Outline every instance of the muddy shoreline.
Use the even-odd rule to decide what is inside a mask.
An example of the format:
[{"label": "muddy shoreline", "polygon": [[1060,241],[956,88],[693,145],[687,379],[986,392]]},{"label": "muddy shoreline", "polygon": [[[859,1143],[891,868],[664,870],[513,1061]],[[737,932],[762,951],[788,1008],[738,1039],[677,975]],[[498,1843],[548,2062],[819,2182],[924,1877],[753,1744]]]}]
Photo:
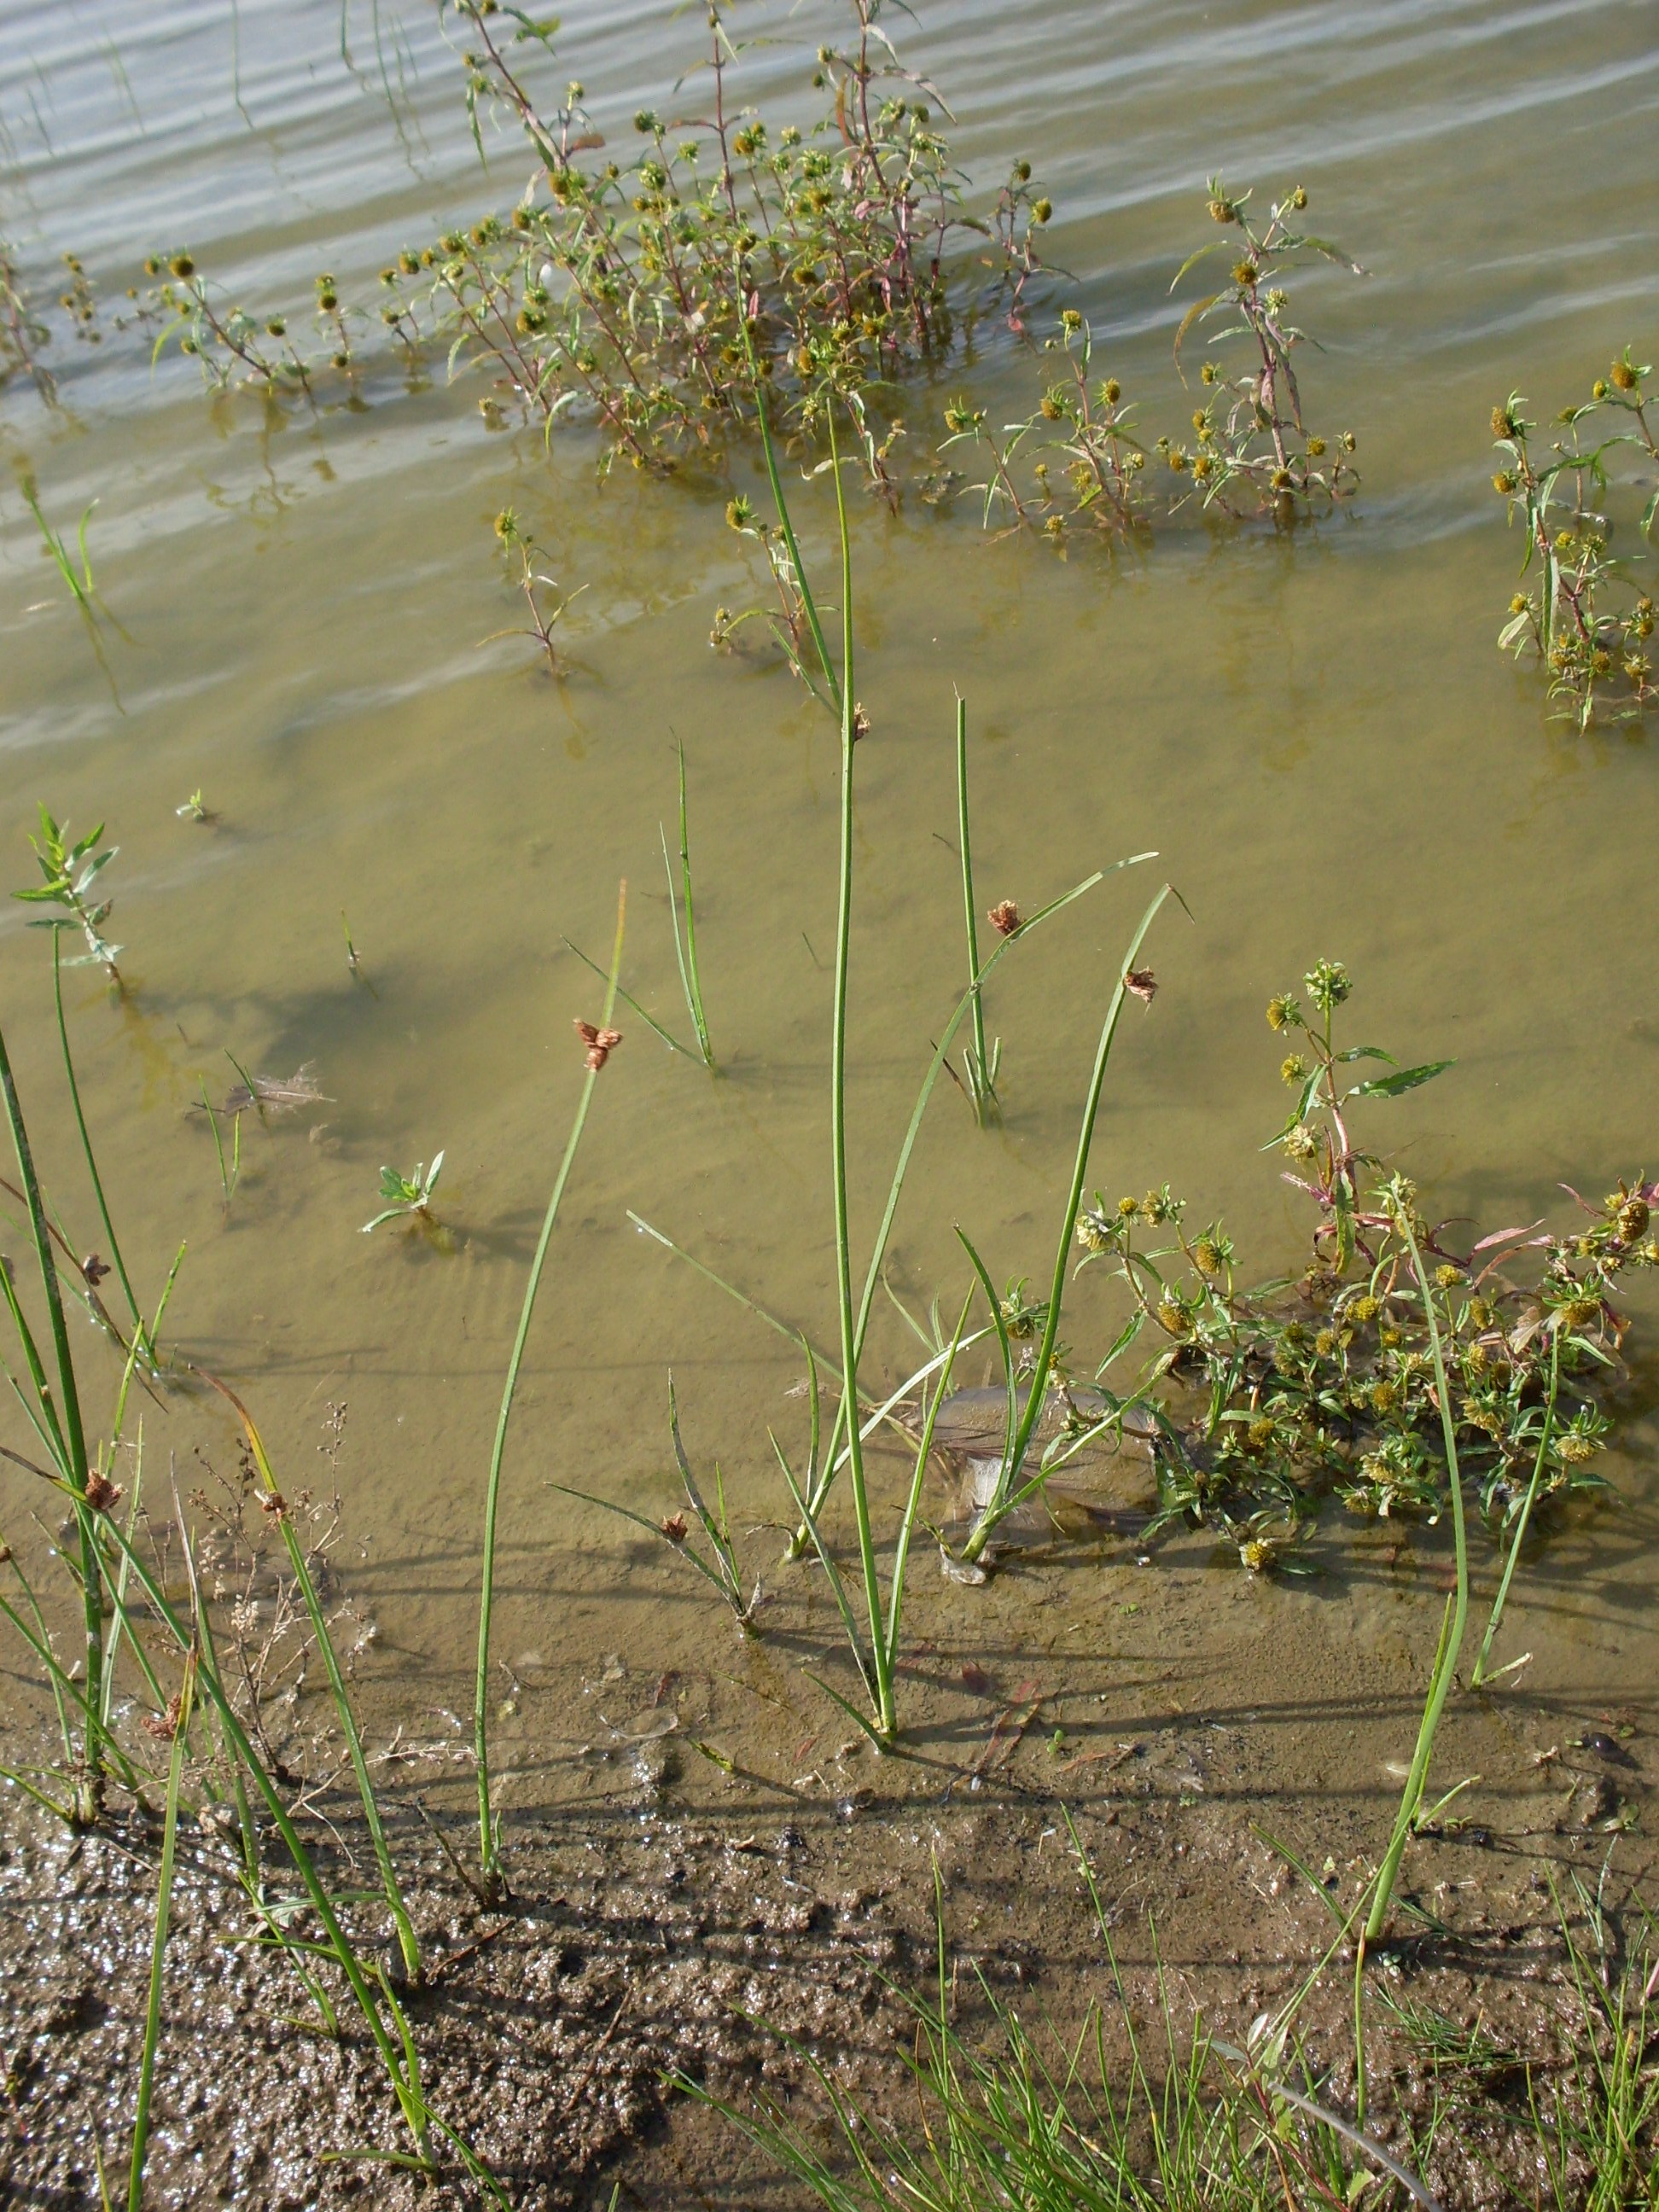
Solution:
[{"label": "muddy shoreline", "polygon": [[[405,1996],[430,2104],[471,2141],[525,2212],[609,2204],[787,2208],[804,2201],[721,2121],[670,2086],[680,2073],[741,2107],[763,2089],[803,2115],[822,2106],[805,2054],[878,2111],[915,2110],[902,2058],[914,2029],[902,1993],[927,1994],[936,1972],[935,1871],[957,2024],[990,2033],[988,1990],[1038,2031],[1074,2037],[1095,2002],[1121,2036],[1110,1963],[1068,1833],[1068,1814],[1094,1869],[1131,2012],[1155,2019],[1159,1973],[1180,2033],[1198,2010],[1213,2035],[1237,2040],[1292,1991],[1334,1938],[1332,1909],[1267,1839],[1296,1852],[1340,1909],[1353,1892],[1374,1823],[1363,1804],[1285,1805],[1257,1768],[1248,1730],[1177,1716],[1067,1760],[1032,1732],[991,1766],[903,1759],[842,1758],[835,1794],[787,1792],[714,1769],[672,1733],[629,1749],[584,1803],[519,1809],[507,1823],[511,1902],[492,1912],[466,1891],[435,1833],[466,1856],[464,1800],[443,1781],[389,1792],[395,1846],[429,1965],[428,1987]],[[1475,1729],[1554,1747],[1502,1829],[1474,1822],[1413,1846],[1391,1949],[1373,1970],[1375,1987],[1483,2034],[1515,2062],[1474,2081],[1435,2067],[1378,2002],[1368,2042],[1376,2133],[1403,2154],[1442,2107],[1421,2176],[1447,2210],[1531,2202],[1544,2183],[1524,2121],[1527,2097],[1558,2094],[1576,2027],[1559,1915],[1581,1882],[1617,1926],[1633,1893],[1653,1889],[1640,1824],[1654,1754],[1635,1717],[1517,1698],[1460,1716],[1451,1765]],[[149,2170],[157,2203],[284,2208],[478,2203],[458,2167],[435,2185],[359,2153],[398,2148],[398,2120],[376,2059],[343,2001],[339,2044],[294,2023],[307,2002],[289,1966],[259,1944],[226,1837],[192,1820],[181,1845]],[[69,2212],[98,2206],[97,2157],[121,2184],[148,1975],[159,1821],[118,1806],[106,1831],[74,1838],[9,1795],[0,1863],[0,2193],[8,2203]],[[1309,2056],[1338,2108],[1352,2094],[1348,1977],[1339,1960],[1303,2014]],[[344,1796],[309,1792],[307,1831],[337,1892],[362,1891]],[[356,1930],[391,1965],[374,1909],[358,1905]],[[271,1896],[287,1890],[278,1851],[267,1861]]]}]

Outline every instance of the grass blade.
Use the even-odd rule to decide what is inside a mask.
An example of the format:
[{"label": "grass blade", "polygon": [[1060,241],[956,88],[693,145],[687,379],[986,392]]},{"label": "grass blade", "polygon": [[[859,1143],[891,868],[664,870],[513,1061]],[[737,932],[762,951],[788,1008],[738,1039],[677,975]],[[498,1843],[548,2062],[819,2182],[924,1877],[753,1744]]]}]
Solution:
[{"label": "grass blade", "polygon": [[174,1874],[180,1792],[194,1690],[194,1656],[187,1655],[173,1726],[165,1807],[147,2009],[138,2081],[128,2188],[128,2212],[142,2212],[155,2068],[161,2019],[163,1978]]}]

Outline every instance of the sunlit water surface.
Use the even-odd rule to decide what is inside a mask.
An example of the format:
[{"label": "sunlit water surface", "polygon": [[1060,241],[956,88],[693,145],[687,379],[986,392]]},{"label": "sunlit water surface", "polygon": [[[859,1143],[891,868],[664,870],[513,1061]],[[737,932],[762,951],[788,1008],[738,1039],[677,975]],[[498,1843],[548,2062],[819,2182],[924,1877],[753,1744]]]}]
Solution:
[{"label": "sunlit water surface", "polygon": [[[477,375],[405,375],[376,356],[359,396],[270,414],[245,396],[212,399],[151,331],[119,324],[145,252],[185,246],[226,289],[300,319],[323,268],[371,302],[397,248],[518,196],[528,168],[510,135],[481,172],[434,8],[330,0],[0,6],[0,225],[49,299],[58,254],[82,257],[103,297],[105,337],[56,348],[56,412],[16,386],[0,402],[5,452],[63,527],[98,501],[88,526],[111,615],[101,666],[10,488],[0,481],[0,803],[5,885],[27,881],[38,800],[80,826],[106,817],[127,997],[77,975],[70,1017],[108,1186],[148,1293],[187,1240],[169,1328],[246,1392],[294,1489],[322,1479],[316,1447],[330,1402],[348,1404],[341,1560],[351,1595],[380,1630],[373,1680],[410,1715],[465,1697],[482,1476],[538,1220],[582,1079],[571,1023],[597,1012],[599,985],[565,947],[607,948],[620,878],[630,883],[626,983],[670,1028],[688,1026],[678,995],[658,823],[672,820],[675,737],[684,741],[714,1082],[635,1021],[605,1076],[551,1259],[509,1454],[500,1650],[547,1687],[535,1741],[545,1750],[590,1725],[563,1706],[610,1650],[719,1683],[738,1662],[702,1589],[620,1524],[559,1496],[554,1481],[654,1514],[676,1498],[665,1419],[671,1368],[700,1464],[718,1455],[744,1528],[784,1516],[766,1429],[799,1440],[798,1353],[629,1226],[633,1207],[821,1343],[833,1335],[826,1103],[836,736],[765,654],[738,662],[708,647],[715,605],[760,595],[744,545],[723,527],[726,482],[600,481],[589,434],[490,428]],[[1365,1040],[1458,1066],[1371,1123],[1443,1211],[1508,1225],[1656,1166],[1656,763],[1648,734],[1571,736],[1494,641],[1519,542],[1505,532],[1489,478],[1487,414],[1516,386],[1547,415],[1627,340],[1651,352],[1659,46],[1649,10],[1621,4],[929,4],[902,42],[961,118],[957,144],[981,186],[1023,152],[1056,204],[1048,238],[1075,286],[1038,291],[1035,325],[1074,299],[1149,428],[1180,432],[1192,404],[1170,366],[1172,273],[1206,240],[1205,176],[1292,184],[1370,273],[1323,273],[1300,291],[1310,411],[1352,428],[1364,484],[1317,530],[1277,540],[1187,522],[1118,555],[986,539],[965,501],[856,517],[860,685],[874,732],[859,755],[859,908],[853,937],[853,1202],[864,1236],[961,965],[952,780],[952,685],[969,700],[978,862],[986,898],[1031,904],[1110,859],[1156,848],[1162,860],[1098,890],[1004,969],[1005,1128],[976,1134],[953,1093],[938,1098],[919,1152],[889,1273],[921,1309],[966,1284],[959,1221],[1001,1279],[1048,1266],[1075,1122],[1105,994],[1157,867],[1178,884],[1150,950],[1156,1006],[1132,1007],[1110,1076],[1094,1157],[1109,1194],[1170,1179],[1200,1217],[1224,1211],[1249,1273],[1293,1265],[1307,1225],[1260,1146],[1279,1124],[1278,1048],[1261,1017],[1322,954],[1343,958]],[[1345,1531],[1318,1583],[1256,1590],[1201,1544],[1136,1626],[1195,1670],[1283,1671],[1268,1654],[1317,1620],[1332,1689],[1420,1681],[1427,1616],[1397,1604],[1378,1545]],[[1534,1650],[1534,1686],[1642,1707],[1655,1674],[1650,1428],[1640,1414],[1610,1468],[1634,1510],[1581,1522],[1524,1577],[1512,1649]],[[701,36],[696,11],[574,0],[560,67],[587,86],[601,128],[625,136],[642,100],[667,106]],[[52,1184],[75,1235],[94,1240],[60,1103],[45,939],[0,914],[0,1010]],[[227,1216],[198,1084],[307,1065],[327,1103],[265,1132],[250,1123],[242,1183]],[[513,502],[567,590],[569,669],[554,683],[522,638],[483,642],[519,619],[489,532]],[[918,465],[953,391],[971,384],[997,421],[1029,411],[1041,371],[1004,327],[904,402]],[[811,54],[834,12],[774,9],[746,69],[769,113],[803,112]],[[447,1153],[440,1197],[452,1247],[361,1224],[379,1169]],[[198,1487],[196,1446],[234,1466],[228,1424],[189,1398],[145,1414],[148,1480]],[[1022,1643],[1020,1589],[924,1592],[936,1634]],[[1094,1653],[1133,1567],[1086,1559],[1066,1571]],[[1067,1311],[1079,1358],[1106,1341],[1110,1304],[1091,1279]],[[884,1307],[875,1365],[896,1378],[910,1340]],[[808,551],[827,552],[824,492],[800,494]],[[725,1741],[764,1712],[708,1691]],[[9,1534],[37,1500],[1,1476]]]}]

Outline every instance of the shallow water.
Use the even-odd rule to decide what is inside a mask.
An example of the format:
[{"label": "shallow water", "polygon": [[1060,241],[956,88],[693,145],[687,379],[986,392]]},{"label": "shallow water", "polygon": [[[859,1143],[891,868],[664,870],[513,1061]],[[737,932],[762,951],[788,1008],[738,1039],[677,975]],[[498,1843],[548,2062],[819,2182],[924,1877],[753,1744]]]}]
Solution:
[{"label": "shallow water", "polygon": [[[802,1429],[799,1358],[641,1237],[632,1207],[823,1343],[834,1331],[823,1100],[833,936],[835,732],[764,656],[718,659],[707,647],[715,605],[759,596],[743,546],[723,528],[727,484],[659,485],[596,473],[586,434],[491,431],[476,380],[414,388],[388,360],[367,376],[361,404],[269,416],[246,396],[212,401],[141,329],[58,350],[57,414],[15,388],[0,402],[0,435],[62,527],[88,502],[97,580],[124,631],[100,667],[33,526],[0,486],[0,848],[15,884],[32,866],[24,840],[37,799],[122,847],[108,878],[131,990],[120,1006],[77,978],[70,1018],[131,1262],[155,1288],[185,1238],[173,1331],[202,1363],[239,1379],[294,1487],[313,1479],[323,1410],[349,1405],[341,1464],[357,1601],[375,1616],[381,1655],[364,1662],[399,1712],[465,1696],[479,1500],[501,1378],[539,1215],[582,1076],[571,1019],[596,1014],[599,986],[563,947],[604,956],[618,884],[630,882],[626,984],[672,1028],[679,1004],[657,826],[675,803],[672,738],[684,739],[690,784],[700,945],[722,1076],[664,1051],[636,1020],[600,1086],[538,1314],[511,1457],[500,1649],[537,1656],[551,1709],[610,1651],[720,1679],[726,1626],[623,1527],[544,1486],[585,1487],[654,1513],[675,1504],[665,1399],[674,1373],[688,1444],[701,1466],[719,1454],[744,1526],[782,1516],[766,1434]],[[1208,170],[1262,196],[1300,180],[1322,226],[1369,267],[1306,284],[1306,317],[1326,346],[1304,372],[1314,412],[1353,428],[1364,484],[1350,508],[1291,541],[1212,536],[1194,523],[1118,557],[1079,544],[1066,561],[917,503],[859,517],[861,692],[875,722],[859,754],[860,908],[854,938],[854,1202],[870,1226],[960,965],[951,687],[969,698],[980,886],[1031,905],[1103,862],[1155,847],[1192,910],[1169,908],[1149,950],[1162,985],[1155,1007],[1131,1009],[1098,1128],[1094,1173],[1109,1194],[1169,1179],[1202,1217],[1224,1209],[1249,1273],[1294,1261],[1304,1225],[1258,1146],[1279,1124],[1275,1045],[1261,1006],[1322,954],[1357,977],[1354,1019],[1409,1058],[1456,1056],[1433,1089],[1376,1113],[1378,1142],[1462,1214],[1492,1227],[1562,1206],[1561,1179],[1600,1191],[1650,1145],[1659,1010],[1647,953],[1659,917],[1651,740],[1639,732],[1585,738],[1549,720],[1533,673],[1493,648],[1519,554],[1487,484],[1492,403],[1518,384],[1547,415],[1628,340],[1643,350],[1656,245],[1659,58],[1645,10],[1608,5],[929,7],[901,42],[962,118],[957,145],[975,179],[1035,161],[1057,204],[1052,255],[1151,426],[1180,429],[1189,405],[1170,370],[1169,278],[1203,242]],[[48,296],[64,250],[84,258],[111,309],[148,252],[185,246],[239,297],[296,314],[319,268],[357,297],[390,251],[509,202],[526,161],[494,143],[487,178],[434,10],[321,4],[0,6],[0,213]],[[953,1097],[936,1100],[893,1246],[894,1288],[921,1305],[963,1294],[960,1219],[1000,1277],[1042,1272],[1062,1195],[1099,1010],[1152,887],[1109,882],[1004,967],[990,1011],[1005,1041],[1004,1130],[977,1134]],[[1133,1629],[1197,1674],[1272,1669],[1267,1650],[1317,1608],[1344,1692],[1409,1690],[1384,1541],[1335,1543],[1318,1595],[1248,1585],[1200,1547]],[[1513,1632],[1554,1688],[1625,1702],[1655,1677],[1650,1427],[1638,1420],[1614,1469],[1636,1511],[1566,1532],[1526,1586]],[[600,126],[625,129],[695,54],[696,19],[642,3],[567,9],[561,64],[585,81]],[[88,1218],[57,1098],[44,941],[0,915],[0,1008],[51,1180],[79,1237]],[[227,1218],[196,1095],[312,1062],[328,1103],[248,1138],[245,1182]],[[511,500],[568,588],[571,668],[552,683],[520,639],[489,528]],[[906,404],[915,451],[969,374],[996,410],[1025,412],[1038,380],[1006,332]],[[440,1207],[451,1248],[358,1225],[374,1210],[376,1170],[447,1153]],[[930,1633],[1027,1644],[1027,1586],[924,1600]],[[1133,1569],[1082,1563],[1064,1591],[1091,1653],[1122,1651],[1119,1612]],[[793,44],[761,50],[751,80],[774,114],[795,97],[820,12],[775,18]],[[146,1449],[232,1460],[229,1431],[187,1403],[147,1415]],[[1107,1328],[1091,1286],[1066,1320],[1080,1352]],[[883,1313],[873,1356],[896,1378],[908,1340]],[[801,495],[808,550],[825,544],[823,502]],[[204,827],[173,811],[198,786],[218,818]]]}]

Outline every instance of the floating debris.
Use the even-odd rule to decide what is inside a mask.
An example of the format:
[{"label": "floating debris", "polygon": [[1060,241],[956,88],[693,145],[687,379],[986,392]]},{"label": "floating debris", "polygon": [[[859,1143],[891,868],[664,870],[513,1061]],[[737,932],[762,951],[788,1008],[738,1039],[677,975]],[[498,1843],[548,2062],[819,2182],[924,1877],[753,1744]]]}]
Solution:
[{"label": "floating debris", "polygon": [[262,1112],[287,1113],[305,1105],[335,1102],[321,1091],[313,1071],[315,1063],[307,1061],[292,1077],[279,1079],[256,1074],[230,1089],[222,1110],[231,1116],[254,1108]]}]

